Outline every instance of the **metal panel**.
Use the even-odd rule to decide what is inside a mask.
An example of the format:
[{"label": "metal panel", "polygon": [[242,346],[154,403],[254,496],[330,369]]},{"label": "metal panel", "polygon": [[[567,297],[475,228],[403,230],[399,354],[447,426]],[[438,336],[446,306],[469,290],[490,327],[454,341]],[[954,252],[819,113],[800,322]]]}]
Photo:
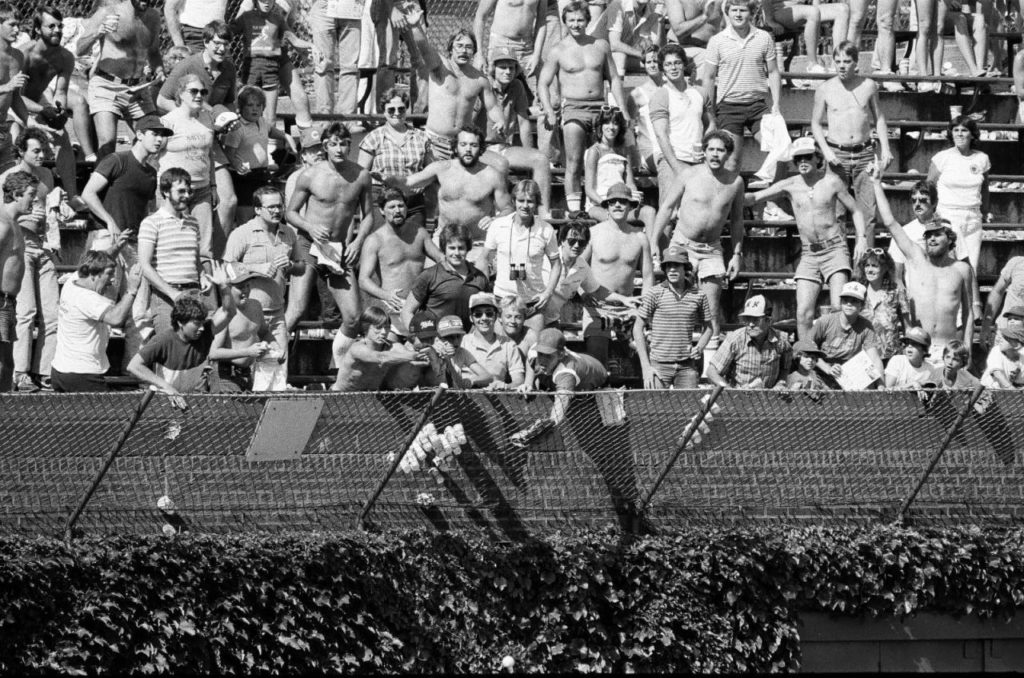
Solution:
[{"label": "metal panel", "polygon": [[246,453],[246,461],[285,461],[297,459],[305,449],[320,416],[324,404],[322,398],[296,400],[288,399],[270,400],[265,405],[256,429]]}]

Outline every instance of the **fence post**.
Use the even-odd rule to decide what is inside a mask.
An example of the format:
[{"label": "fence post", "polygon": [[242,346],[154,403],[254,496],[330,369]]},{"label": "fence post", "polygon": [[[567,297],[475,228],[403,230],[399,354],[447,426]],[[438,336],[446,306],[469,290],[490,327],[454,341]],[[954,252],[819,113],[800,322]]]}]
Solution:
[{"label": "fence post", "polygon": [[696,421],[691,421],[684,430],[682,438],[676,443],[676,449],[657,479],[638,508],[638,514],[642,516],[653,497],[666,477],[673,467],[681,453],[702,424],[718,398],[726,388],[719,384],[712,392],[708,401],[702,404],[700,412]]},{"label": "fence post", "polygon": [[113,445],[102,466],[86,491],[80,499],[77,506],[67,519],[64,530],[64,538],[66,542],[70,542],[72,538],[72,531],[79,518],[84,511],[88,503],[135,427],[137,423],[153,398],[155,392],[147,389],[118,438]]},{"label": "fence post", "polygon": [[968,402],[959,414],[953,425],[946,434],[940,446],[933,455],[927,467],[910,494],[904,501],[894,522],[895,523],[903,523],[911,505],[919,492],[930,476],[941,457],[949,446],[970,411],[977,402],[985,388],[983,385],[979,384],[972,393]]},{"label": "fence post", "polygon": [[396,453],[395,457],[386,473],[379,483],[375,490],[365,503],[356,519],[356,528],[364,529],[366,517],[372,509],[376,501],[399,466],[407,450],[411,447],[417,436],[438,404],[442,396],[447,389],[447,385],[441,385],[436,388],[431,399],[421,414],[419,419],[407,436],[401,449]]}]

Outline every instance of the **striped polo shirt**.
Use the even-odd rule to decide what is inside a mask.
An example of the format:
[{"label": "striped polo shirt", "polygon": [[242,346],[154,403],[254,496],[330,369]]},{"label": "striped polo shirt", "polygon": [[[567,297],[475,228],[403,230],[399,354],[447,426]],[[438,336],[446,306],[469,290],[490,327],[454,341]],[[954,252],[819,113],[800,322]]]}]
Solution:
[{"label": "striped polo shirt", "polygon": [[717,68],[718,72],[716,80],[716,102],[743,103],[762,99],[768,90],[767,63],[776,61],[775,43],[771,35],[765,31],[752,26],[746,37],[742,39],[730,25],[709,40],[704,57],[706,65]]},{"label": "striped polo shirt", "polygon": [[138,239],[140,244],[149,243],[153,245],[156,272],[167,283],[173,285],[190,285],[199,283],[199,226],[197,220],[188,213],[181,218],[176,217],[165,205],[143,220],[140,225]]},{"label": "striped polo shirt", "polygon": [[689,287],[680,295],[667,281],[659,285],[648,289],[642,296],[637,315],[651,330],[649,341],[649,355],[651,360],[659,362],[673,362],[687,360],[691,357],[693,327],[709,321],[711,317],[711,311],[708,299],[704,293]]}]

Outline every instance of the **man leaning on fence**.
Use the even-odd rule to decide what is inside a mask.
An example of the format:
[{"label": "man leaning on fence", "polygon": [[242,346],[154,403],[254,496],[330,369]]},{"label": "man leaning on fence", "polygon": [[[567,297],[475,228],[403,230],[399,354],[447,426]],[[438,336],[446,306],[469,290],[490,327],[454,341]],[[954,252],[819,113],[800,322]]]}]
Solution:
[{"label": "man leaning on fence", "polygon": [[707,377],[712,383],[721,386],[749,389],[773,388],[781,377],[789,373],[792,356],[789,341],[780,333],[771,327],[772,308],[761,294],[748,298],[740,315],[744,327],[729,333],[708,364]]}]

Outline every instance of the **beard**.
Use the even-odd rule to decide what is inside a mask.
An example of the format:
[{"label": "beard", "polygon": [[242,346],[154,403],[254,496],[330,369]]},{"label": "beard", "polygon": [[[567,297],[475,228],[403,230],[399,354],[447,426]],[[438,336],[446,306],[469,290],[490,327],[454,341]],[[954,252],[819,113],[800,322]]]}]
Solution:
[{"label": "beard", "polygon": [[[468,156],[460,154],[458,157],[460,162],[462,166],[469,168],[474,166],[477,162],[479,160],[479,156]],[[470,157],[469,161],[466,157]]]}]

